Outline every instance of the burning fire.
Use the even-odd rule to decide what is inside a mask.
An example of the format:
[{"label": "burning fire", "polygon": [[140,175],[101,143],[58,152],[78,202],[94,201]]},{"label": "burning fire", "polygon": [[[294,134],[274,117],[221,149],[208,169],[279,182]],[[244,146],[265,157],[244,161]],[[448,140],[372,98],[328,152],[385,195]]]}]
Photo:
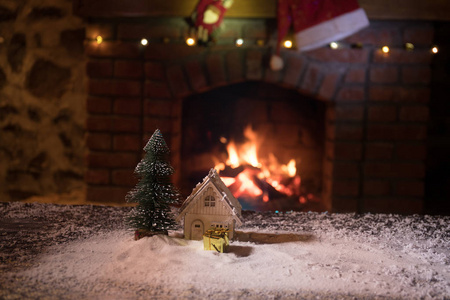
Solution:
[{"label": "burning fire", "polygon": [[[241,144],[237,144],[233,141],[228,142],[226,138],[221,138],[221,142],[227,143],[227,147],[228,159],[224,162],[217,161],[215,168],[219,173],[223,181],[234,195],[235,197],[240,198],[261,199],[264,203],[276,198],[287,197],[292,197],[302,204],[306,203],[307,197],[301,194],[300,186],[301,184],[301,179],[297,172],[297,162],[293,158],[286,164],[280,164],[274,154],[269,154],[267,158],[258,158],[258,151],[261,144],[257,134],[248,125],[243,132],[248,142]],[[234,174],[230,177],[228,174]]]}]

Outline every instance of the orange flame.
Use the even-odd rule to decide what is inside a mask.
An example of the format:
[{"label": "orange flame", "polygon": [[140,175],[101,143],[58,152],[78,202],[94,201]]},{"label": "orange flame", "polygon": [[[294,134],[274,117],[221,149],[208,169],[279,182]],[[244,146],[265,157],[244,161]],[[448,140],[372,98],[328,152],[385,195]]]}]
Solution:
[{"label": "orange flame", "polygon": [[[244,170],[238,174],[235,178],[227,177],[222,177],[223,182],[233,191],[235,197],[247,196],[254,197],[258,197],[262,196],[262,200],[266,202],[270,201],[268,192],[263,190],[255,183],[255,179],[265,182],[272,186],[275,190],[288,196],[296,195],[300,196],[300,186],[301,180],[297,173],[296,160],[292,159],[286,164],[280,164],[274,154],[270,153],[266,159],[260,161],[258,157],[258,148],[261,143],[256,133],[252,130],[251,126],[247,126],[244,131],[247,142],[237,145],[234,141],[230,141],[227,145],[228,158],[225,164],[221,162],[217,162],[215,167],[219,172],[223,170],[228,166],[234,169],[240,166],[244,166]],[[220,142],[227,142],[224,137]],[[247,167],[251,165],[254,169]],[[303,203],[303,199],[298,200]]]}]

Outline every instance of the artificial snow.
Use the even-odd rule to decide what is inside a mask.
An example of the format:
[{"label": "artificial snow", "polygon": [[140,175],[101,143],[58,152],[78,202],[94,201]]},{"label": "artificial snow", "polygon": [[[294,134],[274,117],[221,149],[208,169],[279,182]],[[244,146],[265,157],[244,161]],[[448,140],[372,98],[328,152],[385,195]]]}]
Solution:
[{"label": "artificial snow", "polygon": [[[328,298],[399,299],[444,299],[450,297],[450,217],[301,213],[294,212],[285,214],[245,212],[243,217],[245,222],[237,236],[242,240],[231,242],[228,253],[204,251],[202,241],[188,241],[181,238],[181,230],[170,232],[170,236],[158,236],[148,237],[135,241],[133,232],[118,224],[109,228],[101,227],[94,230],[73,226],[75,220],[65,219],[60,233],[69,236],[74,232],[83,231],[75,238],[46,248],[27,265],[10,269],[0,277],[1,282],[8,283],[0,286],[0,298],[10,295],[34,292],[37,298],[47,293],[62,298],[116,299],[145,299],[212,298],[216,299],[245,298],[255,299],[276,298]],[[72,211],[88,209],[84,206],[61,206],[37,204],[27,207],[12,203],[17,209],[8,208],[4,219],[28,219],[32,216],[60,211],[66,214]],[[118,215],[126,215],[129,210],[121,208],[107,208],[103,212],[118,220]],[[76,217],[86,219],[83,214],[77,213]]]}]

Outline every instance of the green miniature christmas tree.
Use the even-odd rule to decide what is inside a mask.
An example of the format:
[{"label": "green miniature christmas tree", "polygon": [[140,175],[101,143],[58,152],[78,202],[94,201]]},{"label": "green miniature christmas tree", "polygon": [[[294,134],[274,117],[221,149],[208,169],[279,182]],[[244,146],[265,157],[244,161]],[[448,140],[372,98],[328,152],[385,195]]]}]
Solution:
[{"label": "green miniature christmas tree", "polygon": [[143,236],[163,233],[168,234],[167,230],[174,229],[176,224],[169,205],[179,203],[181,197],[179,193],[172,183],[170,177],[175,172],[169,161],[169,149],[159,129],[157,129],[143,149],[146,153],[144,157],[138,164],[135,169],[135,173],[139,180],[136,186],[127,194],[126,198],[127,202],[134,202],[138,204],[131,212],[128,218],[129,225],[136,230],[136,240]]}]

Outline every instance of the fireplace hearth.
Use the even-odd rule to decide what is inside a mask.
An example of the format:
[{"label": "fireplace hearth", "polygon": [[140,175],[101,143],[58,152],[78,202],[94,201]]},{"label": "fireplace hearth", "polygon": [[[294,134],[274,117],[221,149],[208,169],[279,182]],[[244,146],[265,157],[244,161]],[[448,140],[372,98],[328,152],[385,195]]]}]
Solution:
[{"label": "fireplace hearth", "polygon": [[[247,125],[266,138],[281,138],[270,145],[311,139],[316,146],[307,151],[298,144],[289,145],[274,154],[282,165],[294,158],[304,187],[309,186],[312,191],[305,194],[320,195],[321,210],[331,211],[421,213],[423,208],[427,127],[429,109],[432,54],[428,47],[432,42],[433,25],[429,22],[391,21],[372,21],[370,27],[342,41],[344,46],[335,50],[327,47],[303,53],[287,50],[281,52],[286,68],[276,72],[269,69],[268,65],[276,30],[273,23],[257,19],[241,19],[225,20],[226,31],[219,36],[217,45],[209,47],[188,47],[183,40],[189,32],[188,24],[181,18],[123,19],[92,19],[87,31],[86,51],[88,58],[87,144],[88,150],[87,199],[123,202],[123,197],[134,184],[133,169],[140,158],[144,142],[157,127],[161,130],[172,151],[172,164],[177,172],[173,180],[186,192],[194,187],[206,170],[217,163],[211,158],[217,156],[219,164],[226,155],[222,140],[240,142]],[[221,99],[235,89],[256,90],[232,99]],[[238,37],[262,42],[236,47],[233,41]],[[314,110],[322,117],[300,115],[296,120],[297,111]],[[405,51],[401,45],[414,39],[415,51]],[[204,112],[193,104],[207,102],[212,110]],[[303,99],[291,108],[290,92]],[[258,98],[257,86],[270,91]],[[382,52],[381,47],[386,44],[392,45],[388,54]],[[264,124],[261,118],[274,117],[272,124]],[[139,42],[144,36],[150,41],[146,47]],[[281,124],[284,118],[293,120],[294,124]],[[283,95],[269,101],[270,93]],[[103,36],[103,43],[97,44],[97,35]],[[211,93],[210,100],[202,99]],[[236,122],[227,123],[231,117]]]},{"label": "fireplace hearth", "polygon": [[[210,168],[216,167],[235,196],[239,198],[245,209],[258,210],[277,210],[281,211],[311,209],[311,203],[317,206],[321,196],[322,185],[325,135],[325,103],[300,94],[297,90],[283,88],[271,83],[249,81],[214,89],[208,92],[193,95],[183,99],[181,162],[181,175],[179,181],[183,194],[189,194],[193,186],[200,182]],[[287,170],[290,161],[293,170]]]}]

